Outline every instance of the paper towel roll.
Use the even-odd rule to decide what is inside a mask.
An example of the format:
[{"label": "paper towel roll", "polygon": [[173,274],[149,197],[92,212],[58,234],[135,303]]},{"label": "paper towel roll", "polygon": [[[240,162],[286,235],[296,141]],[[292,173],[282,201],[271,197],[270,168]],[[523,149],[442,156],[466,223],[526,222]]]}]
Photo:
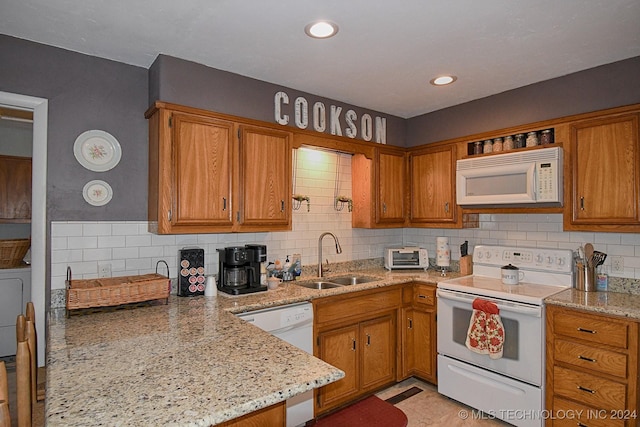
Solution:
[{"label": "paper towel roll", "polygon": [[450,266],[450,259],[449,238],[447,237],[437,237],[436,242],[436,262],[437,266],[446,267]]}]

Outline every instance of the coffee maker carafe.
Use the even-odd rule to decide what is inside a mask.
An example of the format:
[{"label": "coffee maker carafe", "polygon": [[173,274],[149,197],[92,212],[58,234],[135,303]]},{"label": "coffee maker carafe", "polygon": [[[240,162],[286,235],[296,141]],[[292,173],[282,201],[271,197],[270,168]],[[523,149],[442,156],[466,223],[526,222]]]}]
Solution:
[{"label": "coffee maker carafe", "polygon": [[237,246],[229,247],[222,249],[218,249],[219,255],[219,266],[218,289],[223,292],[235,295],[257,292],[267,290],[266,286],[261,285],[260,280],[260,266],[263,258],[266,262],[266,246],[260,245],[246,245],[245,247]]}]

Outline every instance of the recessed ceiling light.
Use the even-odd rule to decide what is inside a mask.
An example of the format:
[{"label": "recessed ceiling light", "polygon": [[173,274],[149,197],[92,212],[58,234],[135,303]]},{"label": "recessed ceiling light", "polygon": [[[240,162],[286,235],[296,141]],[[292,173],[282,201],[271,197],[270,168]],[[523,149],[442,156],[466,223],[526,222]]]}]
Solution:
[{"label": "recessed ceiling light", "polygon": [[440,76],[435,78],[431,80],[430,81],[431,84],[437,86],[441,86],[450,84],[456,81],[458,77],[449,75],[443,75],[445,76]]},{"label": "recessed ceiling light", "polygon": [[328,38],[334,36],[338,31],[338,27],[335,23],[328,21],[317,21],[307,25],[305,28],[305,33],[309,36],[315,38]]}]

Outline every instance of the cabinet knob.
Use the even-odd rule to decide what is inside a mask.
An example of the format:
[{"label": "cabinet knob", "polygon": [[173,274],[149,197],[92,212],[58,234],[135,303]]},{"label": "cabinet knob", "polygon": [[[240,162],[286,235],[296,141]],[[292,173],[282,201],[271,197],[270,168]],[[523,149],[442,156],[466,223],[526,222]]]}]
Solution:
[{"label": "cabinet knob", "polygon": [[447,213],[448,215],[449,211],[449,202],[446,202],[444,206],[445,213]]},{"label": "cabinet knob", "polygon": [[221,210],[226,211],[227,207],[227,200],[224,196],[223,199],[223,209]]},{"label": "cabinet knob", "polygon": [[583,212],[585,210],[584,203],[584,198],[582,195],[580,198],[580,208]]},{"label": "cabinet knob", "polygon": [[386,203],[383,202],[382,207],[383,214],[384,212],[386,215],[387,209]]},{"label": "cabinet knob", "polygon": [[356,339],[354,338],[352,338],[352,351],[356,351]]},{"label": "cabinet knob", "polygon": [[371,338],[370,334],[366,334],[367,336],[367,344],[365,345],[370,346],[371,344]]},{"label": "cabinet knob", "polygon": [[285,210],[285,201],[283,200],[281,200],[281,212],[284,212]]},{"label": "cabinet knob", "polygon": [[408,318],[408,329],[412,329],[413,328],[412,325],[412,318]]}]

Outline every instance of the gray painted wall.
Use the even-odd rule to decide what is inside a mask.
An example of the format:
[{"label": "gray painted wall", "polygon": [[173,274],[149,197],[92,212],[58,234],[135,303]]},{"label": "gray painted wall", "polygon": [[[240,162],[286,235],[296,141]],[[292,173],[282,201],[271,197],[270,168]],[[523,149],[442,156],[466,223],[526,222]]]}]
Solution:
[{"label": "gray painted wall", "polygon": [[[331,104],[342,108],[341,122],[344,136],[344,114],[349,109],[353,109],[359,118],[366,113],[370,114],[373,118],[377,116],[386,118],[387,126],[387,145],[404,146],[406,120],[399,117],[359,107],[289,88],[215,69],[185,60],[160,54],[150,69],[150,92],[149,103],[160,100],[262,121],[275,124],[274,105],[274,96],[279,90],[288,93],[291,110],[296,97],[303,96],[311,106],[316,102],[324,103],[328,113]],[[289,125],[295,127],[292,112]],[[330,134],[328,126],[325,134]],[[307,130],[313,130],[310,124]]]},{"label": "gray painted wall", "polygon": [[534,84],[412,118],[407,121],[407,133],[406,146],[410,147],[529,123],[615,107],[640,103],[640,56],[594,68]]},{"label": "gray painted wall", "polygon": [[[123,64],[6,36],[0,36],[0,90],[48,99],[49,112],[48,123],[48,137],[47,210],[48,220],[146,220],[148,135],[144,112],[147,106],[148,86],[148,74],[146,69]],[[73,154],[73,144],[78,135],[89,129],[99,129],[111,133],[120,143],[122,150],[122,160],[113,170],[100,173],[87,170],[78,163]],[[84,202],[82,188],[89,180],[102,179],[110,184],[114,192],[113,201],[104,207],[95,207]]]}]

